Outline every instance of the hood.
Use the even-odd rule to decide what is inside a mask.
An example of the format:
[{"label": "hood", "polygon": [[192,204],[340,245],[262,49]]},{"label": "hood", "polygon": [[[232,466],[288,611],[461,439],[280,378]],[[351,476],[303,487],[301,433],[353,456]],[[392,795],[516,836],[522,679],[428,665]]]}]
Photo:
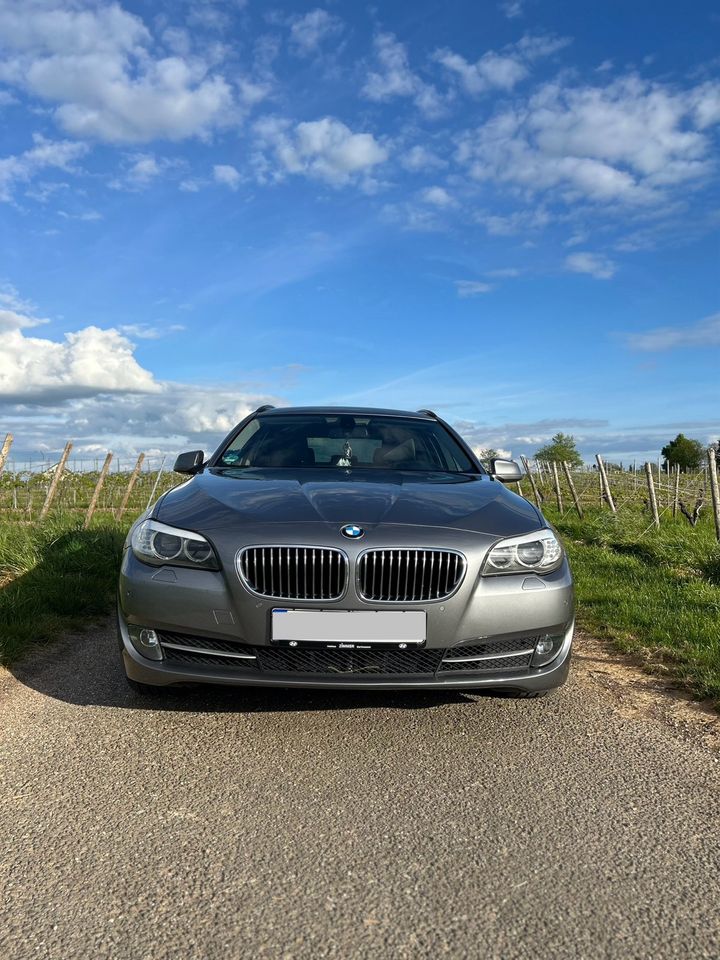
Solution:
[{"label": "hood", "polygon": [[153,513],[156,518],[171,525],[209,532],[241,524],[282,524],[316,522],[327,524],[357,523],[369,529],[381,524],[413,525],[452,528],[504,537],[536,530],[544,523],[534,506],[486,475],[407,472],[375,469],[342,469],[338,471],[314,468],[295,470],[214,469],[210,468],[170,491],[158,503]]}]

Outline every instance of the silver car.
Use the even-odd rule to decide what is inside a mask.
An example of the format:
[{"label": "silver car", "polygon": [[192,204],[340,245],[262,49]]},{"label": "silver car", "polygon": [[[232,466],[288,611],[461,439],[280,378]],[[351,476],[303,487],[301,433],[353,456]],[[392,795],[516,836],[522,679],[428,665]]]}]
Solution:
[{"label": "silver car", "polygon": [[503,689],[522,696],[535,696],[563,684],[568,674],[574,625],[574,584],[559,537],[533,505],[503,485],[521,478],[515,462],[493,459],[487,472],[461,437],[434,413],[350,408],[274,408],[265,405],[240,423],[207,461],[201,450],[179,455],[174,470],[191,477],[165,494],[133,525],[125,545],[119,584],[118,634],[126,676],[134,689],[147,693],[169,685],[191,683],[372,689]]}]

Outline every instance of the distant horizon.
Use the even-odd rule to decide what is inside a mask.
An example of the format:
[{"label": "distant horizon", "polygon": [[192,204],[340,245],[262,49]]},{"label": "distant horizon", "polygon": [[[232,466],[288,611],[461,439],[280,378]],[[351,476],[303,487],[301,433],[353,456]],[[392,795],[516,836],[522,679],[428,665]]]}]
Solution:
[{"label": "distant horizon", "polygon": [[142,449],[163,455],[214,443],[257,405],[325,403],[434,408],[474,445],[529,456],[558,431],[574,434],[584,460],[655,461],[661,448],[680,431],[707,444],[720,438],[720,175],[720,14],[709,0],[608,5],[520,0],[389,3],[371,9],[341,0],[328,5],[287,0],[269,8],[252,0],[124,0],[109,5],[101,0],[0,0],[0,110],[5,138],[0,156],[0,431],[16,434],[18,455],[57,452],[73,436],[80,458],[109,449],[128,459]]},{"label": "distant horizon", "polygon": [[[143,470],[158,469],[163,460],[165,470],[171,470],[174,459],[179,453],[189,450],[189,446],[163,448],[139,447],[133,450],[99,446],[91,451],[80,444],[80,453],[76,452],[76,443],[72,438],[68,438],[73,445],[67,464],[68,470],[79,467],[87,471],[99,468],[108,452],[113,454],[111,470],[132,470],[140,454],[144,455]],[[32,449],[22,446],[22,437],[13,434],[13,441],[5,466],[5,470],[18,472],[43,470],[57,464],[63,454],[65,443],[56,448]],[[626,454],[615,456],[610,451],[594,450],[588,453],[578,445],[578,450],[582,458],[584,467],[596,467],[595,455],[599,454],[607,464],[619,464],[625,469],[630,469],[634,463],[637,469],[642,469],[646,461],[655,464],[665,461],[659,447],[657,452],[649,451],[639,456]],[[506,456],[511,459],[520,460],[523,456],[534,462],[536,450],[529,449],[508,450],[492,448],[497,450],[498,456]],[[202,449],[207,456],[215,451],[226,434],[221,434],[205,444],[199,441],[198,446],[191,449]],[[481,447],[470,442],[476,457],[482,449],[489,449],[488,445]],[[0,448],[6,435],[6,431],[0,428]],[[707,448],[720,442],[718,437],[703,446]],[[675,437],[677,433],[663,441],[662,447]],[[682,430],[677,432],[690,436]]]}]

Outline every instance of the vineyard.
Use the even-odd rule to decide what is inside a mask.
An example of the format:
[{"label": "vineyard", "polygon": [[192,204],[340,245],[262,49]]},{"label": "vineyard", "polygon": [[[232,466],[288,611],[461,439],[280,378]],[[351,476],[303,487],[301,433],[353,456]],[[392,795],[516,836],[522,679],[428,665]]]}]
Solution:
[{"label": "vineyard", "polygon": [[[597,508],[606,509],[620,522],[627,515],[637,516],[638,511],[647,515],[648,525],[644,535],[671,518],[683,517],[692,528],[714,525],[716,539],[720,542],[720,495],[718,487],[716,450],[710,448],[706,467],[701,472],[689,473],[648,463],[641,469],[621,470],[605,464],[598,454],[593,468],[571,469],[568,464],[521,458],[526,478],[516,485],[517,492],[531,500],[544,511],[553,504],[559,521],[574,513],[580,519]],[[13,438],[8,434],[0,451],[0,517],[31,521],[44,519],[52,513],[80,515],[88,526],[95,514],[120,520],[126,515],[137,516],[155,499],[179,481],[170,469],[166,457],[148,457],[142,452],[135,461],[122,461],[108,452],[103,461],[71,460],[72,444],[68,443],[59,461],[18,463],[9,459]]]}]

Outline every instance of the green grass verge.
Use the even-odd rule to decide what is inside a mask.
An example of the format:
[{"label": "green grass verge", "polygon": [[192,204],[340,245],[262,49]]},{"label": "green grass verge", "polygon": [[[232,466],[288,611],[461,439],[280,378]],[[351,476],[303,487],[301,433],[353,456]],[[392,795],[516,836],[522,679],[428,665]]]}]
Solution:
[{"label": "green grass verge", "polygon": [[648,516],[641,511],[625,512],[617,520],[607,511],[590,512],[582,521],[568,514],[561,520],[552,508],[545,508],[546,516],[555,524],[563,536],[576,580],[579,624],[596,635],[612,639],[620,649],[640,655],[648,666],[671,676],[700,696],[710,698],[720,705],[720,548],[715,542],[712,526],[708,521],[692,529],[684,519],[663,518],[661,530],[648,530]]},{"label": "green grass verge", "polygon": [[81,628],[94,618],[106,615],[111,608],[116,589],[121,549],[127,525],[114,525],[104,520],[84,532],[79,519],[60,516],[44,523],[25,524],[0,520],[0,663],[8,663],[19,656],[30,643],[49,641],[65,631]]}]

